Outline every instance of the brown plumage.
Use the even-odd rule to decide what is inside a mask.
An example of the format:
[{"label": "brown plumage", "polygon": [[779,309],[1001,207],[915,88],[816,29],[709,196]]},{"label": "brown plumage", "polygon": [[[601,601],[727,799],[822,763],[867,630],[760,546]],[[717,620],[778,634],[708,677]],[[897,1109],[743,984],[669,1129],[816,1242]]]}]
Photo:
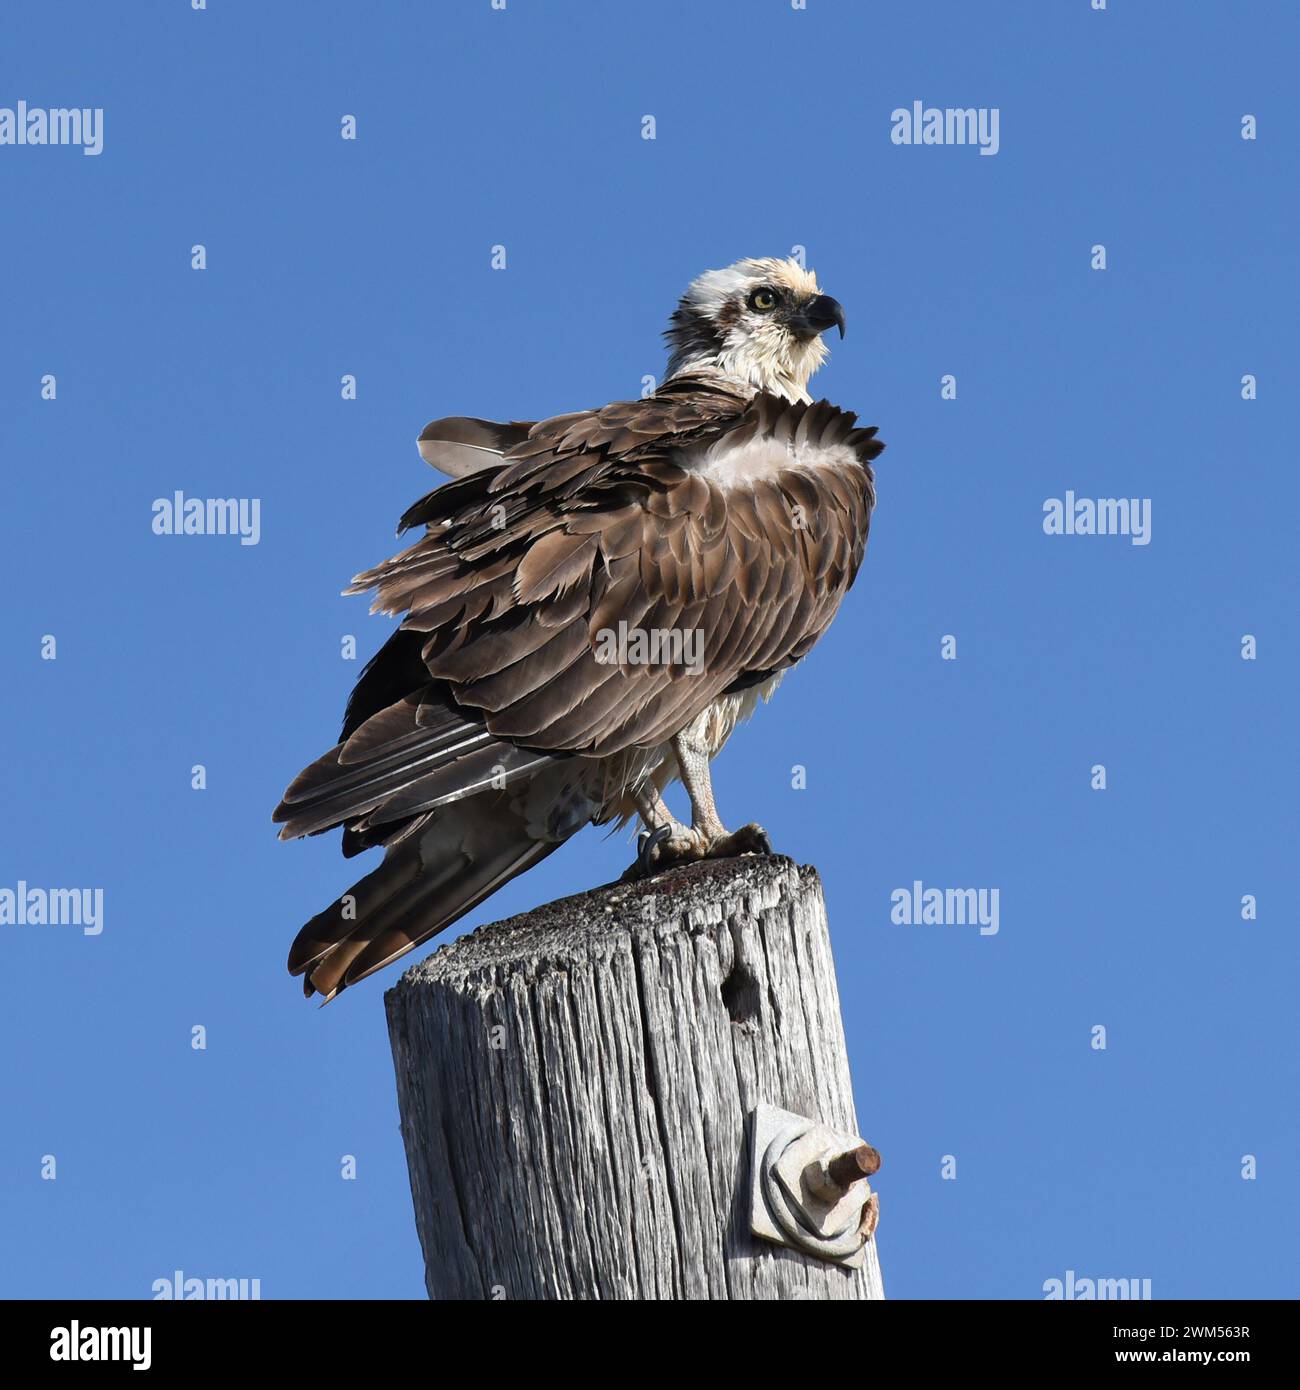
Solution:
[{"label": "brown plumage", "polygon": [[[690,777],[697,745],[710,754],[826,629],[862,562],[874,496],[871,461],[883,446],[846,411],[753,389],[753,382],[705,362],[688,363],[649,397],[527,424],[501,425],[459,417],[427,426],[419,442],[424,458],[460,475],[414,503],[400,525],[425,529],[413,546],[356,578],[348,593],[374,591],[373,611],[403,615],[400,627],[364,673],[349,705],[341,742],[295,778],[275,813],[283,839],[345,826],[344,853],[387,845],[385,862],[302,929],[290,954],[289,969],[327,999],[438,931],[589,822],[603,823],[641,812],[647,823],[666,823],[657,794],[675,775],[685,777],[698,813],[694,832],[672,823],[677,854],[725,851],[731,843]],[[610,633],[696,634],[699,659],[610,660]]]}]

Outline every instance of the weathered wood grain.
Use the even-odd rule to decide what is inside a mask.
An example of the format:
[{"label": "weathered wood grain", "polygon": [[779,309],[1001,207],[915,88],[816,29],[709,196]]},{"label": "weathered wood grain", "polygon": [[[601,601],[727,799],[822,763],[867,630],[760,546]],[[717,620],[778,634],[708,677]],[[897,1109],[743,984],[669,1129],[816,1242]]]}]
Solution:
[{"label": "weathered wood grain", "polygon": [[430,1298],[778,1298],[859,1299],[884,1296],[874,1240],[862,1270],[850,1271],[756,1239],[749,1233],[748,1115],[762,1101],[858,1133],[820,881],[815,871],[780,857],[748,857],[689,866],[641,883],[611,885],[478,930],[408,970],[386,997],[403,1134]]}]

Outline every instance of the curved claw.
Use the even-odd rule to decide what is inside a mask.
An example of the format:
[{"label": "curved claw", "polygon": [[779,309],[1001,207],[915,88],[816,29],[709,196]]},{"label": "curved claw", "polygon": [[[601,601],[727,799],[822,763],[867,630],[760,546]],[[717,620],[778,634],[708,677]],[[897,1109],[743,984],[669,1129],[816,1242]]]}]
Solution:
[{"label": "curved claw", "polygon": [[745,828],[751,831],[751,838],[755,852],[767,855],[773,855],[773,850],[770,838],[764,828],[756,824]]},{"label": "curved claw", "polygon": [[713,842],[708,851],[708,858],[726,858],[748,853],[769,855],[773,853],[771,842],[765,830],[757,823],[749,823],[733,833],[721,836]]},{"label": "curved claw", "polygon": [[637,866],[643,875],[652,876],[654,869],[652,857],[656,848],[671,837],[671,828],[666,825],[662,825],[651,831],[642,831],[638,837]]}]

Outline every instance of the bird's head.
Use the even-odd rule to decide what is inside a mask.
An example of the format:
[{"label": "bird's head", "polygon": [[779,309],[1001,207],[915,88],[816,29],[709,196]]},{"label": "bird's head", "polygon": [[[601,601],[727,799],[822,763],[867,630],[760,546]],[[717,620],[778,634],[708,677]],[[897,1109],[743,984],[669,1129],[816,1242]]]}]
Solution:
[{"label": "bird's head", "polygon": [[820,292],[815,275],[793,259],[743,259],[725,269],[706,271],[691,284],[682,297],[665,334],[670,349],[669,376],[703,367],[714,367],[759,389],[794,400],[807,400],[807,381],[829,354],[821,333],[836,326],[843,337],[846,321],[840,303]]}]

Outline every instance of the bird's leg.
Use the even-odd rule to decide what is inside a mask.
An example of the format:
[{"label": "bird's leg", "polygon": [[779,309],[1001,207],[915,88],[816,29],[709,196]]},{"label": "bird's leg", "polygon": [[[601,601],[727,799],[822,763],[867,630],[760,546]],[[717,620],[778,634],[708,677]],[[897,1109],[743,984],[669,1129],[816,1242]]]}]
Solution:
[{"label": "bird's leg", "polygon": [[705,857],[729,857],[748,852],[768,854],[772,852],[770,841],[762,827],[754,823],[747,824],[734,833],[727,832],[718,815],[712,790],[709,755],[706,747],[694,741],[686,734],[679,734],[672,741],[682,779],[692,805],[692,828],[706,842]]},{"label": "bird's leg", "polygon": [[637,861],[624,873],[624,880],[649,876],[670,864],[693,861],[704,857],[706,849],[705,841],[690,827],[685,826],[672,815],[653,780],[647,779],[632,793],[645,829],[639,836]]}]

